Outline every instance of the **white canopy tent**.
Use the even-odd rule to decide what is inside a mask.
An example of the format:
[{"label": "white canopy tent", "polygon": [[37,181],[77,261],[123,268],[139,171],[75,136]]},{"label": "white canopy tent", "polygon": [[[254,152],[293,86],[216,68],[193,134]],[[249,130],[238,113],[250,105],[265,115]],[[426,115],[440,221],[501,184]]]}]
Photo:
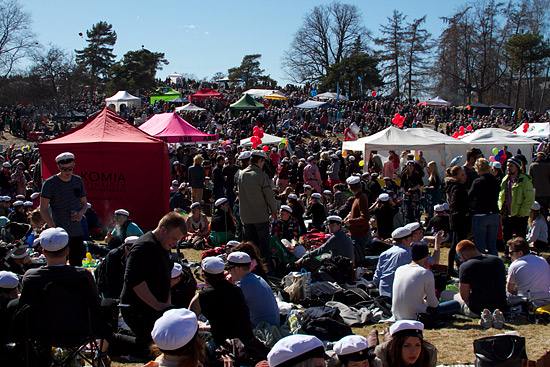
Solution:
[{"label": "white canopy tent", "polygon": [[514,131],[517,135],[526,137],[534,139],[548,138],[550,135],[550,122],[537,122],[533,123],[529,123],[529,126],[526,133],[523,132],[524,128],[524,124],[522,124]]},{"label": "white canopy tent", "polygon": [[132,95],[126,91],[119,91],[111,97],[105,99],[107,106],[109,107],[113,106],[116,112],[119,112],[122,105],[129,107],[133,107],[140,108],[142,103],[141,99]]},{"label": "white canopy tent", "polygon": [[277,90],[271,89],[250,89],[242,93],[244,96],[244,94],[248,94],[253,97],[256,98],[262,98],[267,95],[270,95],[276,93],[283,95],[285,95],[283,93]]},{"label": "white canopy tent", "polygon": [[176,107],[175,111],[178,112],[186,112],[201,111],[205,111],[206,109],[200,107],[193,104],[193,103],[189,103],[185,105],[180,107]]},{"label": "white canopy tent", "polygon": [[177,83],[178,79],[179,78],[183,78],[183,74],[182,74],[175,72],[167,76],[169,77],[171,82],[175,84]]},{"label": "white canopy tent", "polygon": [[528,164],[530,164],[532,160],[532,154],[534,145],[540,143],[537,141],[527,137],[518,135],[506,130],[498,128],[483,128],[472,133],[465,137],[460,141],[467,143],[472,147],[478,147],[486,158],[493,155],[492,151],[495,147],[500,150],[505,145],[507,146],[510,153],[515,154],[517,149],[521,149],[523,155],[527,158]]},{"label": "white canopy tent", "polygon": [[[336,100],[338,95],[336,94],[338,93],[326,92],[325,93],[319,94],[314,97],[320,100],[329,100],[331,99]],[[348,98],[344,95],[341,92],[339,98],[341,100],[348,100]]]},{"label": "white canopy tent", "polygon": [[[265,133],[264,133],[262,140],[262,145],[277,145],[284,139],[279,137]],[[252,146],[251,138],[245,138],[247,139],[242,139],[240,142],[241,145],[246,146]]]},{"label": "white canopy tent", "polygon": [[450,106],[450,102],[447,101],[443,99],[439,96],[435,97],[435,98],[425,101],[427,107],[428,106],[440,106],[444,107],[446,106]]},{"label": "white canopy tent", "polygon": [[[463,159],[465,160],[466,151],[470,148],[470,145],[465,143],[462,141],[451,137],[428,128],[411,128],[404,130],[417,136],[445,143],[445,166],[450,166],[451,160],[458,156],[463,155]],[[434,151],[426,151],[423,155],[427,162],[433,160],[437,162],[439,158]],[[462,161],[463,164],[466,161]]]},{"label": "white canopy tent", "polygon": [[[371,151],[386,152],[393,150],[397,151],[412,150],[416,151],[421,150],[424,152],[431,151],[439,158],[434,160],[443,169],[445,165],[445,144],[441,141],[437,141],[430,138],[418,136],[410,132],[398,129],[394,127],[388,127],[388,128],[375,134],[353,141],[347,141],[343,143],[342,150],[363,151],[363,157],[368,157]],[[366,171],[367,164],[363,166]],[[385,156],[385,154],[380,155]]]}]

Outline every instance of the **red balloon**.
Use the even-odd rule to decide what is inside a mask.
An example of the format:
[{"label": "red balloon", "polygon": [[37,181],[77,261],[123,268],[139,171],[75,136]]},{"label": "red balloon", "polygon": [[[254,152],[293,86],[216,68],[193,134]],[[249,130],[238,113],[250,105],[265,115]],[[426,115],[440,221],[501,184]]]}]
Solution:
[{"label": "red balloon", "polygon": [[504,164],[506,160],[506,158],[504,157],[500,157],[499,163],[500,162],[502,164]]},{"label": "red balloon", "polygon": [[257,141],[258,145],[261,145],[262,144],[262,140],[260,139]]},{"label": "red balloon", "polygon": [[471,131],[473,129],[471,125],[468,125],[466,128],[467,131]]},{"label": "red balloon", "polygon": [[464,126],[460,126],[459,130],[462,134],[464,132],[465,128]]},{"label": "red balloon", "polygon": [[257,125],[253,127],[253,131],[255,132],[260,130],[259,125],[258,127]]},{"label": "red balloon", "polygon": [[459,136],[463,136],[465,134],[464,130],[460,131],[459,132]]},{"label": "red balloon", "polygon": [[517,132],[515,131],[512,132],[515,134],[517,134]]},{"label": "red balloon", "polygon": [[459,133],[457,132],[456,132],[451,136],[454,138],[458,138],[459,137]]},{"label": "red balloon", "polygon": [[401,110],[402,106],[401,105],[398,106]]},{"label": "red balloon", "polygon": [[257,143],[252,143],[252,148],[255,149],[259,146],[258,145]]},{"label": "red balloon", "polygon": [[507,154],[505,153],[504,153],[500,156],[505,159],[507,158]]},{"label": "red balloon", "polygon": [[395,118],[399,118],[400,116],[399,112],[398,114],[397,112],[394,116]]},{"label": "red balloon", "polygon": [[403,128],[403,124],[401,121],[398,125],[399,128]]},{"label": "red balloon", "polygon": [[375,97],[377,93],[376,91],[372,91],[371,94],[374,98]]},{"label": "red balloon", "polygon": [[400,124],[399,123],[399,119],[396,117],[395,116],[392,120],[392,123],[396,125]]},{"label": "red balloon", "polygon": [[404,120],[405,122],[405,117],[404,116],[400,116],[399,121],[400,124],[403,124]]},{"label": "red balloon", "polygon": [[269,148],[266,144],[266,146],[262,146],[264,147],[262,148],[264,152],[266,152],[270,149]]},{"label": "red balloon", "polygon": [[528,129],[530,125],[528,124],[530,123],[525,123],[524,125],[524,129]]}]

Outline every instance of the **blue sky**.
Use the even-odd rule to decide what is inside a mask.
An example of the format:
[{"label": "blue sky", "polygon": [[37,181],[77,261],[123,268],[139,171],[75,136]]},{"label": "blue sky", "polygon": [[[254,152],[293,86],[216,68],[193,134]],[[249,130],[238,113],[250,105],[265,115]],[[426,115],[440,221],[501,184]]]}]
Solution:
[{"label": "blue sky", "polygon": [[[288,0],[258,1],[240,0],[229,1],[213,0],[191,1],[94,0],[20,0],[25,10],[31,13],[34,31],[40,43],[46,45],[51,43],[69,51],[85,47],[85,31],[94,24],[102,20],[112,24],[118,36],[114,51],[118,61],[127,51],[139,49],[143,45],[151,51],[164,52],[169,63],[156,76],[163,77],[173,72],[193,74],[199,78],[208,77],[219,71],[226,73],[228,68],[239,65],[244,55],[262,53],[261,64],[266,73],[283,85],[289,82],[281,66],[281,58],[290,45],[294,34],[301,25],[305,14],[318,4],[327,4],[332,1]],[[365,26],[377,36],[379,25],[397,8],[411,19],[427,15],[426,28],[436,37],[444,26],[439,16],[448,16],[465,1],[452,0],[396,1],[348,0],[343,2],[357,5],[362,13]],[[84,33],[84,38],[79,37],[79,32]]]}]

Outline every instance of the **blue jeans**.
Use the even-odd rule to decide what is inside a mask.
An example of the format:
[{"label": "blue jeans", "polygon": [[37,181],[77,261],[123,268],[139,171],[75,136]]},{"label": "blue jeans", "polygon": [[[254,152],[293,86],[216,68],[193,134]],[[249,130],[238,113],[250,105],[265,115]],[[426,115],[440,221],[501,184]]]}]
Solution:
[{"label": "blue jeans", "polygon": [[499,214],[493,214],[481,216],[473,216],[472,225],[473,228],[474,242],[477,248],[481,253],[485,253],[486,248],[490,255],[498,255],[496,246],[497,234],[499,226]]},{"label": "blue jeans", "polygon": [[370,234],[368,234],[364,237],[360,238],[352,236],[350,236],[352,240],[353,241],[357,244],[359,244],[363,250],[365,250],[372,240],[372,238]]},{"label": "blue jeans", "polygon": [[439,303],[438,307],[432,308],[428,307],[426,312],[431,319],[435,320],[442,320],[448,318],[457,313],[461,310],[461,306],[459,302],[455,300],[450,300]]}]

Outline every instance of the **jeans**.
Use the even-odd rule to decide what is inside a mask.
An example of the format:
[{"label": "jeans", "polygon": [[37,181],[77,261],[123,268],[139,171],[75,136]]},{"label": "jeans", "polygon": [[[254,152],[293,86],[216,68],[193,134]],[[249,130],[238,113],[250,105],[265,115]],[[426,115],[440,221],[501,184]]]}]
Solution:
[{"label": "jeans", "polygon": [[350,236],[352,240],[353,241],[357,244],[359,244],[364,251],[368,246],[369,246],[372,241],[372,237],[368,233],[365,237],[359,238],[358,237]]},{"label": "jeans", "polygon": [[461,309],[461,306],[459,302],[455,300],[450,300],[448,301],[440,302],[438,306],[434,308],[428,307],[426,312],[431,319],[436,320],[442,320],[450,317],[455,314],[459,313]]},{"label": "jeans", "polygon": [[425,197],[426,207],[425,209],[427,214],[428,214],[428,218],[432,218],[434,215],[434,205],[438,204],[441,199],[442,195],[440,190],[436,190],[426,189],[425,193]]},{"label": "jeans", "polygon": [[498,255],[496,244],[497,236],[499,225],[499,214],[494,214],[479,216],[474,215],[472,223],[473,228],[474,242],[478,250],[483,254],[487,248],[489,254],[494,255]]},{"label": "jeans", "polygon": [[250,241],[256,244],[265,263],[270,269],[272,268],[271,259],[270,231],[269,222],[261,222],[263,223],[244,224],[244,233],[243,233],[245,241]]}]

